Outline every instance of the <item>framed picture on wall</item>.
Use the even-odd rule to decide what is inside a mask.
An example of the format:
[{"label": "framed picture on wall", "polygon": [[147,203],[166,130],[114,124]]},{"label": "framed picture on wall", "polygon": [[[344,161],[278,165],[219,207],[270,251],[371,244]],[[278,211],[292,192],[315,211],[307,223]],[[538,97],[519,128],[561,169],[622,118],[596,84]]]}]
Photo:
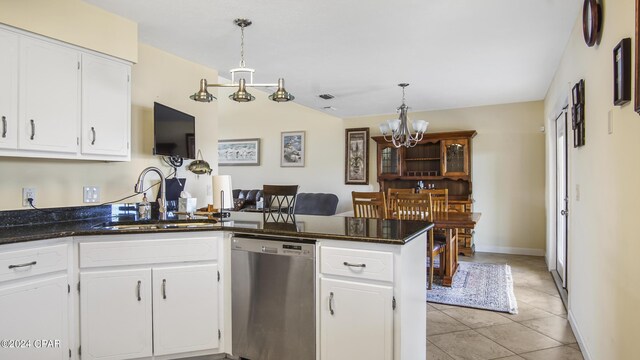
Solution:
[{"label": "framed picture on wall", "polygon": [[281,161],[281,167],[305,167],[305,131],[296,131],[294,132],[281,132],[281,149],[280,153]]},{"label": "framed picture on wall", "polygon": [[368,176],[369,171],[368,167],[369,149],[369,128],[352,128],[345,130],[345,184],[361,185],[368,184]]},{"label": "framed picture on wall", "polygon": [[640,0],[635,0],[635,35],[634,39],[635,43],[635,70],[634,75],[635,79],[634,110],[638,113],[640,113],[640,58],[639,60],[640,52],[639,46],[640,44]]},{"label": "framed picture on wall", "polygon": [[613,50],[614,70],[614,104],[618,106],[624,105],[631,100],[631,38],[623,38]]},{"label": "framed picture on wall", "polygon": [[223,140],[218,140],[218,166],[236,166],[240,165],[251,166],[251,165],[255,166],[260,165],[260,138],[256,138],[252,139],[245,139]]}]

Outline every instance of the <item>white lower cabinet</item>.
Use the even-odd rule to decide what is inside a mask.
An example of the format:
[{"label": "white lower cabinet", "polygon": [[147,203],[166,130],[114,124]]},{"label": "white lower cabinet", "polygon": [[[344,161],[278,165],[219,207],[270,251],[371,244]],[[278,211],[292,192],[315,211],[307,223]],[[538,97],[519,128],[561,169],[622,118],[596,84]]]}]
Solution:
[{"label": "white lower cabinet", "polygon": [[82,359],[129,359],[141,357],[147,357],[152,355],[152,299],[151,268],[128,270],[112,270],[89,272],[80,272],[80,318]]},{"label": "white lower cabinet", "polygon": [[329,279],[323,278],[320,283],[322,304],[321,313],[321,359],[326,360],[356,359],[379,360],[393,360],[393,290],[391,286],[369,284],[360,282]]},{"label": "white lower cabinet", "polygon": [[217,280],[218,266],[213,264],[194,265],[154,268],[152,272],[153,276],[153,313],[154,355],[163,355],[218,348],[219,344],[218,333],[219,328],[218,309],[218,284]]},{"label": "white lower cabinet", "polygon": [[180,237],[169,234],[155,234],[151,240],[149,235],[112,237],[108,241],[100,236],[79,244],[80,315],[80,331],[81,359],[119,360],[145,358],[175,358],[218,353],[222,351],[220,342],[221,332],[220,306],[221,302],[219,265],[217,261],[218,240],[210,237],[187,235]]},{"label": "white lower cabinet", "polygon": [[319,318],[320,360],[347,360],[356,359],[379,360],[426,360],[426,295],[425,291],[426,275],[425,269],[426,237],[424,233],[404,245],[399,245],[327,240],[319,240]]},{"label": "white lower cabinet", "polygon": [[0,250],[0,342],[0,359],[23,360],[56,360],[69,359],[71,348],[69,326],[70,288],[68,280],[68,258],[69,246],[65,239],[59,241],[1,245]]},{"label": "white lower cabinet", "polygon": [[25,360],[60,360],[69,358],[68,303],[68,288],[67,273],[33,280],[27,279],[0,286],[0,340],[4,342],[0,348],[0,359]]}]

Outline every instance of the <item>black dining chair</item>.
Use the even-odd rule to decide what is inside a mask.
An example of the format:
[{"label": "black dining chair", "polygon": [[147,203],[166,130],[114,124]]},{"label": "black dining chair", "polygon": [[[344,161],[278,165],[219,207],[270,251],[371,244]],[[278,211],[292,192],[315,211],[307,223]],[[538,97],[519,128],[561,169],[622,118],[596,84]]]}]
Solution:
[{"label": "black dining chair", "polygon": [[293,216],[295,207],[295,203],[299,186],[297,185],[263,185],[264,206],[263,211],[265,221],[286,222],[290,220]]}]

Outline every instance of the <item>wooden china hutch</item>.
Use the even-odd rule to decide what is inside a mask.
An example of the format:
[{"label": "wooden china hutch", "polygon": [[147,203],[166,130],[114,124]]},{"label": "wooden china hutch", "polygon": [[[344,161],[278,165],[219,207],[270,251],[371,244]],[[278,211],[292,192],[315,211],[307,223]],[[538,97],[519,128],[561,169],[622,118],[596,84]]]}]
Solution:
[{"label": "wooden china hutch", "polygon": [[[477,134],[475,130],[433,133],[426,133],[421,141],[414,147],[407,148],[403,147],[397,148],[380,136],[371,137],[377,144],[377,180],[381,190],[386,193],[388,188],[418,188],[421,181],[425,188],[448,189],[449,197],[449,211],[472,212],[473,207],[472,186],[472,139]],[[460,253],[468,256],[474,253],[473,231],[459,229],[459,245]]]}]

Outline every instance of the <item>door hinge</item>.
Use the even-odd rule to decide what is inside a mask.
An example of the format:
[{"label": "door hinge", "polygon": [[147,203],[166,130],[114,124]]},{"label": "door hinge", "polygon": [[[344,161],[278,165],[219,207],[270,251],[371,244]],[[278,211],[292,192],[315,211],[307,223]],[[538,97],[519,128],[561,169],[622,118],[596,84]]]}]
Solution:
[{"label": "door hinge", "polygon": [[79,355],[83,354],[81,352],[81,346],[79,346],[78,351],[78,355]]},{"label": "door hinge", "polygon": [[127,82],[130,82],[130,75],[127,75]]},{"label": "door hinge", "polygon": [[81,65],[79,60],[77,63],[77,69],[80,70],[80,67]]},{"label": "door hinge", "polygon": [[79,137],[77,137],[77,145],[79,145]]},{"label": "door hinge", "polygon": [[221,272],[217,271],[217,281],[220,282],[220,277],[221,279],[220,273]]},{"label": "door hinge", "polygon": [[221,337],[221,332],[219,328],[218,330],[218,338],[220,341]]},{"label": "door hinge", "polygon": [[72,357],[72,353],[71,349],[68,349],[69,357],[70,359]]},{"label": "door hinge", "polygon": [[77,287],[78,292],[80,292],[80,282],[78,282]]},{"label": "door hinge", "polygon": [[70,284],[68,284],[68,292],[69,294],[71,290],[70,289]]},{"label": "door hinge", "polygon": [[392,299],[392,309],[395,310],[396,308],[396,300],[395,295]]}]

